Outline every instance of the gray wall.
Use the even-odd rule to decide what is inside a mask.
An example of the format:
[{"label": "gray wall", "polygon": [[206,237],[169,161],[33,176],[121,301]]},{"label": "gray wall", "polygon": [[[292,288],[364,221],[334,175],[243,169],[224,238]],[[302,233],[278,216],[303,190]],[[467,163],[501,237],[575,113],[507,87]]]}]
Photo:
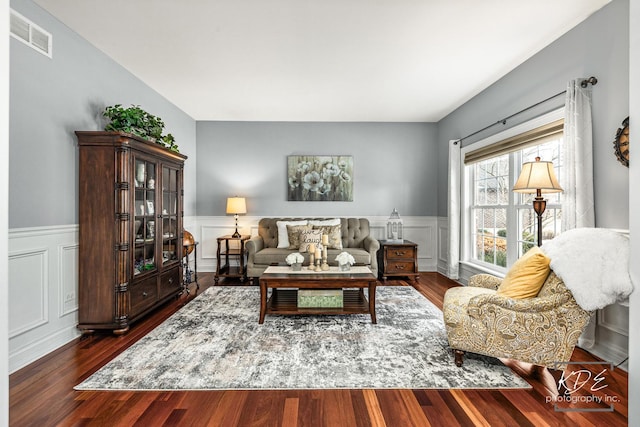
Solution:
[{"label": "gray wall", "polygon": [[78,150],[74,130],[100,130],[104,125],[101,114],[105,106],[119,103],[125,105],[138,104],[147,111],[162,118],[166,125],[165,131],[174,135],[182,153],[190,157],[185,165],[185,215],[195,215],[195,156],[196,152],[195,121],[41,8],[29,0],[14,1],[10,2],[12,8],[53,35],[53,60],[12,38],[10,44],[10,159],[9,228],[78,224]]},{"label": "gray wall", "polygon": [[[613,140],[617,129],[629,112],[629,37],[628,18],[629,4],[627,0],[615,0],[609,4],[452,113],[438,123],[439,154],[438,171],[439,184],[438,201],[438,215],[447,216],[448,145],[446,141],[463,137],[499,120],[564,90],[569,80],[581,77],[597,76],[599,83],[593,87],[594,179],[596,214],[596,226],[626,229],[629,223],[628,202],[629,181],[628,170],[617,161],[613,153]],[[509,122],[506,126],[498,125],[474,138],[463,142],[464,146],[564,104],[564,97],[560,97]]]},{"label": "gray wall", "polygon": [[[197,212],[199,216],[225,215],[226,197],[236,195],[246,196],[248,214],[261,216],[298,215],[353,215],[388,215],[395,206],[402,215],[437,215],[437,152],[436,125],[425,123],[304,123],[282,122],[213,122],[197,122]],[[286,156],[295,154],[352,155],[354,162],[354,202],[287,202]]]}]

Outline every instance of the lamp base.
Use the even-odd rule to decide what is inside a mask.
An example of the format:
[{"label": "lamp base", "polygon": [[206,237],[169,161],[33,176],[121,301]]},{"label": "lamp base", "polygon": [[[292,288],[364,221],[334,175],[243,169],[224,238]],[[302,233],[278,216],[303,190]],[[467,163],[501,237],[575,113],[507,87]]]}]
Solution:
[{"label": "lamp base", "polygon": [[241,236],[241,235],[238,231],[238,216],[236,213],[235,218],[235,231],[233,235],[231,236],[234,238],[240,238]]},{"label": "lamp base", "polygon": [[537,190],[538,192],[536,197],[534,198],[533,203],[534,212],[536,213],[537,217],[537,234],[538,246],[542,246],[542,216],[546,208],[546,200],[541,197],[540,190]]}]

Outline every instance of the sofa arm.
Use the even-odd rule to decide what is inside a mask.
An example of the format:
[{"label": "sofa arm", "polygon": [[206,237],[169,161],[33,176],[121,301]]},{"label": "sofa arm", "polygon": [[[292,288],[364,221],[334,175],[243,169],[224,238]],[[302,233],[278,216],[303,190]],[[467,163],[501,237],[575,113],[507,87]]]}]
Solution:
[{"label": "sofa arm", "polygon": [[247,266],[250,267],[254,265],[255,255],[256,253],[264,248],[264,242],[261,236],[254,236],[245,243],[245,248],[247,252]]},{"label": "sofa arm", "polygon": [[516,299],[507,297],[493,293],[488,294],[483,294],[473,297],[469,300],[468,309],[469,314],[473,316],[487,310],[494,312],[502,311],[516,313],[514,312],[537,314],[551,311],[557,309],[569,301],[570,297],[566,293],[550,295],[550,296],[521,299]]},{"label": "sofa arm", "polygon": [[370,254],[371,262],[371,269],[374,275],[378,276],[378,271],[377,252],[380,247],[380,242],[376,239],[368,235],[363,241],[364,249]]},{"label": "sofa arm", "polygon": [[497,290],[502,281],[503,280],[493,275],[487,274],[475,274],[469,278],[468,285],[469,286],[479,287],[489,289]]}]

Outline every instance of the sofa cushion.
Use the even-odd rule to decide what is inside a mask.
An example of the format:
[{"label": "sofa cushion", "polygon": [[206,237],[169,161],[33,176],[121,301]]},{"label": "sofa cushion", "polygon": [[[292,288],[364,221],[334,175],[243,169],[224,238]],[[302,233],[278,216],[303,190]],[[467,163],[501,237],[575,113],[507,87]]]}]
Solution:
[{"label": "sofa cushion", "polygon": [[[287,255],[293,252],[297,252],[295,250],[272,248],[264,248],[256,253],[254,260],[255,264],[264,265],[269,265],[275,263],[283,263]],[[371,264],[371,259],[370,255],[366,250],[358,248],[345,248],[341,250],[333,249],[329,249],[327,256],[329,265],[337,265],[335,259],[338,254],[344,251],[349,253],[354,257],[356,264],[363,264],[367,265]],[[309,258],[309,254],[305,252],[301,252],[305,259],[304,264],[308,266]]]},{"label": "sofa cushion", "polygon": [[369,220],[361,220],[357,218],[341,218],[342,230],[342,244],[344,248],[364,248],[364,240],[370,235]]},{"label": "sofa cushion", "polygon": [[287,230],[287,225],[305,225],[309,222],[306,220],[301,220],[297,221],[276,221],[277,231],[277,248],[289,248],[289,242]]},{"label": "sofa cushion", "polygon": [[497,293],[502,296],[521,299],[526,298],[532,298],[538,295],[540,289],[549,275],[550,269],[550,259],[541,251],[539,247],[534,246],[513,264],[498,288]]},{"label": "sofa cushion", "polygon": [[315,230],[320,230],[322,234],[328,235],[328,243],[327,247],[331,249],[342,249],[342,234],[341,225],[330,226],[326,225],[314,225],[313,228]]},{"label": "sofa cushion", "polygon": [[313,229],[314,230],[305,230],[300,233],[300,241],[299,252],[308,252],[309,245],[313,244],[316,248],[320,245],[322,236],[322,231]]},{"label": "sofa cushion", "polygon": [[320,220],[309,220],[309,224],[313,226],[330,226],[341,225],[341,220],[338,218],[332,218],[334,219]]},{"label": "sofa cushion", "polygon": [[337,249],[329,249],[327,257],[329,265],[337,265],[336,257],[342,252],[347,252],[353,256],[356,264],[361,264],[370,265],[372,260],[369,252],[364,249],[360,248],[344,248],[339,250]]},{"label": "sofa cushion", "polygon": [[[265,248],[255,254],[255,264],[268,265],[275,263],[284,263],[287,255],[297,251],[293,250],[274,248]],[[302,254],[305,256],[305,260],[308,260],[308,254]]]},{"label": "sofa cushion", "polygon": [[304,231],[308,231],[312,229],[311,225],[287,225],[287,232],[289,241],[289,245],[288,249],[296,249],[296,250],[300,247],[301,243],[301,233]]}]

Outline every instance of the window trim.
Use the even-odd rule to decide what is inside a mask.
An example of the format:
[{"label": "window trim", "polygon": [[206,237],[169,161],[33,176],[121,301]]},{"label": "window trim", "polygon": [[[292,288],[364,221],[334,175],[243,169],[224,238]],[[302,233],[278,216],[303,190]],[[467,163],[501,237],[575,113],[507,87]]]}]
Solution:
[{"label": "window trim", "polygon": [[559,134],[563,133],[564,119],[562,118],[549,123],[524,132],[489,145],[466,152],[464,158],[464,164],[466,165],[478,162],[504,154],[522,150],[530,146],[536,146],[545,142],[543,141],[556,139]]},{"label": "window trim", "polygon": [[[510,266],[508,263],[506,268],[486,263],[481,262],[472,258],[471,238],[471,219],[470,210],[472,202],[471,198],[472,194],[472,175],[468,171],[467,165],[463,164],[461,168],[461,215],[461,253],[460,262],[473,267],[483,272],[489,271],[499,276],[503,276]],[[522,134],[564,118],[565,107],[557,109],[512,127],[496,134],[490,136],[475,143],[461,149],[461,158],[464,159],[466,154],[513,137],[517,135]],[[510,191],[508,212],[518,208],[513,201],[514,196],[512,191]],[[510,164],[510,172],[514,165]],[[512,248],[513,251],[518,248]]]}]

